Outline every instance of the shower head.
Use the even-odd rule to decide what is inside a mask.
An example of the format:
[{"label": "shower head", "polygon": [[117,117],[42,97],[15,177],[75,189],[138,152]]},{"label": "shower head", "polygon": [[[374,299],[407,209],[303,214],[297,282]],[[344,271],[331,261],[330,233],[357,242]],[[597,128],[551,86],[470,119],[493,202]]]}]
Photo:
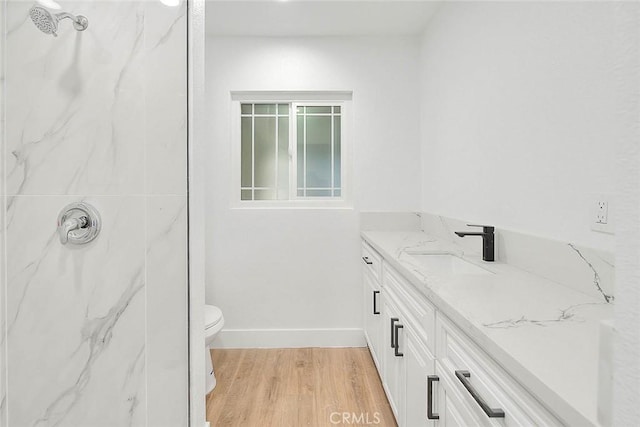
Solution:
[{"label": "shower head", "polygon": [[86,29],[88,25],[88,21],[87,18],[81,15],[76,16],[65,12],[54,14],[40,6],[34,6],[29,10],[29,14],[36,27],[45,34],[51,34],[57,37],[58,22],[63,19],[68,18],[74,22],[74,28],[78,31],[82,31]]}]

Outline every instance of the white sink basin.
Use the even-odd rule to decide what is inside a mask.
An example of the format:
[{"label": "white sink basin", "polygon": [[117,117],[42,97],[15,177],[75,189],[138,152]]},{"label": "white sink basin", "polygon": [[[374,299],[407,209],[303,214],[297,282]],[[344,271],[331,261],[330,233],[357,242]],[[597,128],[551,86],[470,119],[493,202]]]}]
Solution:
[{"label": "white sink basin", "polygon": [[493,274],[493,273],[485,269],[467,261],[466,261],[455,255],[446,253],[408,253],[413,258],[420,264],[435,274],[442,275],[482,275]]}]

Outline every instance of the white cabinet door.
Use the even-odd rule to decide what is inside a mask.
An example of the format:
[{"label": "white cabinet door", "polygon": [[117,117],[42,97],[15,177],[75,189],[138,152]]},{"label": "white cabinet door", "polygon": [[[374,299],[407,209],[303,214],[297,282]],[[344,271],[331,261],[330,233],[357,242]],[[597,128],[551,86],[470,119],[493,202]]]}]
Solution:
[{"label": "white cabinet door", "polygon": [[401,310],[405,316],[405,321],[412,323],[413,331],[426,345],[431,354],[435,354],[435,334],[436,312],[435,306],[430,302],[408,281],[404,278],[385,262],[382,269],[382,278],[381,282],[383,289],[390,289],[399,303]]},{"label": "white cabinet door", "polygon": [[[435,396],[431,396],[431,401],[428,400],[427,392],[428,378],[435,374],[435,362],[433,357],[424,344],[417,337],[410,328],[403,330],[404,335],[400,337],[400,342],[404,342],[401,347],[401,351],[404,355],[404,361],[406,368],[404,375],[405,380],[404,405],[404,414],[399,418],[403,419],[403,426],[410,427],[435,426],[435,421],[428,418],[428,408],[435,412]],[[403,336],[406,337],[403,341]]]},{"label": "white cabinet door", "polygon": [[381,344],[381,350],[383,361],[383,380],[388,399],[393,411],[399,426],[403,425],[401,418],[403,411],[402,405],[405,404],[401,394],[404,383],[404,359],[401,357],[396,349],[396,331],[399,339],[401,332],[398,327],[401,323],[401,318],[399,310],[391,302],[387,294],[383,303],[383,340]]},{"label": "white cabinet door", "polygon": [[385,299],[383,311],[385,315],[383,322],[386,332],[382,346],[385,357],[384,374],[384,381],[390,403],[396,416],[396,421],[400,427],[414,427],[435,426],[434,421],[427,419],[427,380],[429,376],[434,374],[434,357],[409,324],[405,320],[404,313],[391,303]]},{"label": "white cabinet door", "polygon": [[382,364],[380,350],[383,330],[382,329],[382,320],[381,291],[379,286],[372,274],[365,269],[363,273],[364,282],[363,293],[365,324],[365,334],[372,356],[376,365],[380,372]]}]

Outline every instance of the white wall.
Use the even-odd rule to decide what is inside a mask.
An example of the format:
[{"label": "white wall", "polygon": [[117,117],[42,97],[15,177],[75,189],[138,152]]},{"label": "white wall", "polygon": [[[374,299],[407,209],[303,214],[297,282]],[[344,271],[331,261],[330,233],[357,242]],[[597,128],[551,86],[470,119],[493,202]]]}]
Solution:
[{"label": "white wall", "polygon": [[[630,2],[613,4],[589,2],[545,3],[445,3],[433,19],[423,37],[421,64],[423,209],[448,216],[479,221],[616,252],[615,361],[614,426],[637,425],[640,418],[640,340],[638,335],[640,296],[638,288],[640,197],[638,140],[640,136],[640,5]],[[589,231],[589,212],[592,193],[618,194],[617,236],[610,236]]]},{"label": "white wall", "polygon": [[[222,308],[226,322],[225,329],[217,343],[221,346],[362,345],[360,300],[361,288],[359,257],[358,210],[397,211],[416,211],[420,203],[418,114],[419,104],[417,93],[418,40],[414,38],[233,38],[208,37],[207,42],[207,94],[210,137],[206,156],[207,208],[207,267],[206,301]],[[231,163],[230,94],[231,90],[353,90],[353,139],[352,174],[355,198],[352,209],[231,209]],[[282,331],[292,329],[306,329],[306,332]]]},{"label": "white wall", "polygon": [[617,54],[615,63],[618,101],[616,110],[620,121],[618,127],[618,178],[617,183],[621,193],[619,232],[616,237],[616,273],[617,283],[615,328],[617,333],[614,351],[615,361],[614,426],[638,425],[640,418],[640,290],[638,284],[640,280],[640,81],[640,3],[623,2],[616,5],[616,33],[615,45]]},{"label": "white wall", "polygon": [[455,218],[470,220],[612,251],[615,237],[589,230],[594,193],[614,194],[616,172],[613,25],[613,5],[592,2],[544,3],[510,2],[453,2],[444,4],[428,24],[422,43],[420,76],[422,107],[422,206],[424,211]]}]

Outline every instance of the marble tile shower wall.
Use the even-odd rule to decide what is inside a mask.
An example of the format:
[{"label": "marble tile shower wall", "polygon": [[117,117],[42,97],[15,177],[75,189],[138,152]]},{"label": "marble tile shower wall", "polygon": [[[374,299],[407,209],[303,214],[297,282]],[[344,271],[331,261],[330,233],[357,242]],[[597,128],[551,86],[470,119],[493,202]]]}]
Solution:
[{"label": "marble tile shower wall", "polygon": [[[6,127],[2,156],[4,163],[6,263],[6,282],[3,289],[7,310],[3,317],[3,359],[7,390],[2,389],[2,427],[27,426],[184,426],[188,425],[186,170],[187,89],[186,0],[178,7],[166,7],[158,1],[59,1],[65,11],[87,16],[90,26],[82,33],[74,31],[69,21],[61,21],[57,38],[39,32],[27,17],[31,2],[3,0],[6,11],[4,93]],[[56,232],[56,220],[61,208],[76,200],[91,203],[100,211],[104,228],[96,240],[85,246],[60,245]]]},{"label": "marble tile shower wall", "polygon": [[1,18],[6,16],[6,3],[0,0],[0,332],[0,364],[0,426],[6,425],[6,398],[5,385],[6,377],[5,336],[4,332],[5,318],[4,310],[5,306],[5,294],[6,290],[5,283],[5,230],[4,226],[5,208],[4,163],[4,131],[5,127],[4,106],[4,55],[1,53],[5,52],[5,35],[4,19]]}]

